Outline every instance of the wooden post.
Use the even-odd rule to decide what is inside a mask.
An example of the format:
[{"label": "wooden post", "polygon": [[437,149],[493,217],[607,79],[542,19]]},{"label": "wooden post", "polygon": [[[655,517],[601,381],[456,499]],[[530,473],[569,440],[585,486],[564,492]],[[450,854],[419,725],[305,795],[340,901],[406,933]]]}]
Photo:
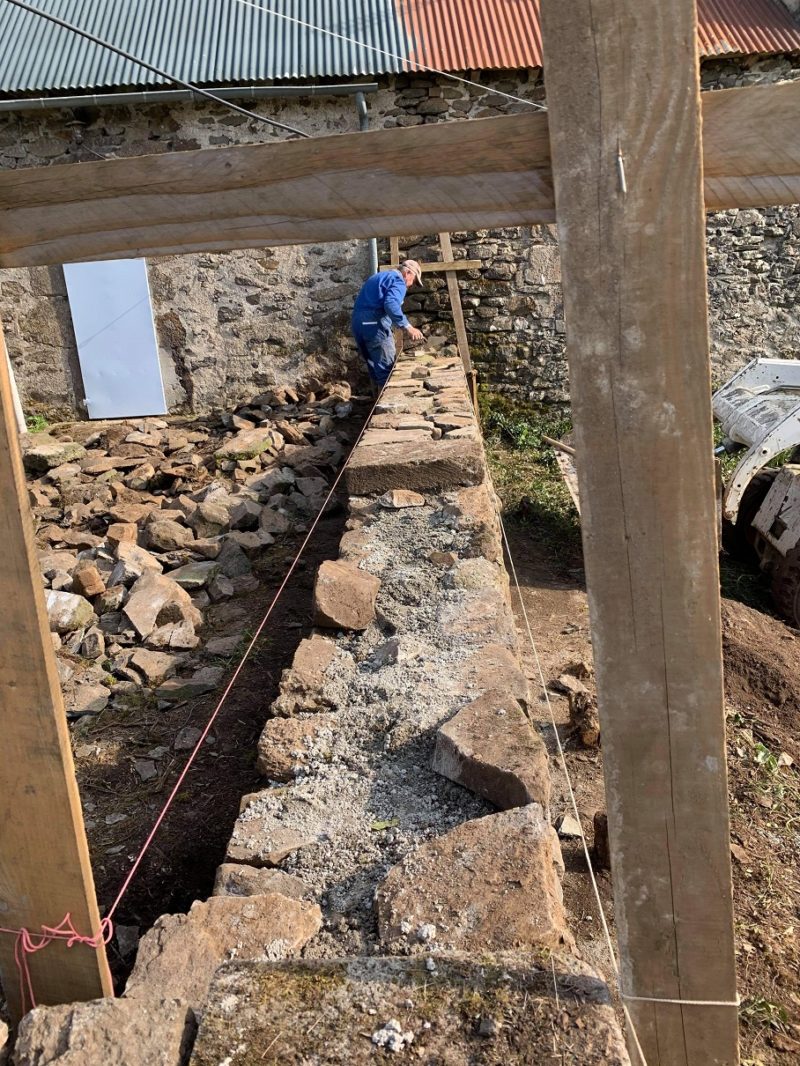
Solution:
[{"label": "wooden post", "polygon": [[[705,1066],[738,1062],[736,991],[731,890],[704,244],[700,110],[694,0],[543,0],[546,81],[588,586],[601,721],[622,991],[649,1066]],[[672,1005],[663,1000],[702,1000],[706,1005]],[[633,1062],[641,1061],[629,1036]]]},{"label": "wooden post", "polygon": [[[3,547],[0,558],[0,732],[3,742],[0,757],[0,926],[15,930],[23,927],[37,934],[43,925],[57,926],[68,913],[77,932],[86,936],[98,934],[100,923],[66,721],[33,540],[33,526],[19,449],[5,346],[0,335],[0,540]],[[96,949],[80,944],[68,949],[63,941],[55,941],[27,961],[37,1004],[54,1004],[113,995],[104,946]],[[0,933],[0,976],[14,1021],[21,1016],[20,977],[14,959],[15,937]]]},{"label": "wooden post", "polygon": [[[453,270],[446,270],[446,277],[448,290],[454,321],[458,348],[469,387],[474,408],[477,410],[477,382],[476,375],[473,369],[458,282],[457,273]],[[451,239],[449,232],[440,232],[439,239],[442,259],[447,262],[452,262],[453,258]]]}]

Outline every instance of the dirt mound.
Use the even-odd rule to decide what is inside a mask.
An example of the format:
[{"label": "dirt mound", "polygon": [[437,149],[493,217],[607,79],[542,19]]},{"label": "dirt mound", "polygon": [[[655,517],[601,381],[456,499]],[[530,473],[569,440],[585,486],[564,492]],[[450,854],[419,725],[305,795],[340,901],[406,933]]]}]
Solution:
[{"label": "dirt mound", "polygon": [[798,736],[798,713],[800,709],[800,642],[796,632],[780,621],[735,601],[723,600],[722,617],[726,696],[737,710],[760,712],[769,723],[774,725],[783,749],[800,763],[800,740]]}]

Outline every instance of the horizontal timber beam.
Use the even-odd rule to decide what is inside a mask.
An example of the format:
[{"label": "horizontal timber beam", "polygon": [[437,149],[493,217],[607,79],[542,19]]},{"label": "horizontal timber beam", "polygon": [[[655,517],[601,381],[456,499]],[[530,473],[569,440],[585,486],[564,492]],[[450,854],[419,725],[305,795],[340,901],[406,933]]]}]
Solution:
[{"label": "horizontal timber beam", "polygon": [[[25,168],[0,173],[0,266],[21,266],[358,239],[389,235],[469,230],[549,223],[555,221],[547,114],[526,114],[256,145],[247,145],[43,168]],[[705,202],[707,210],[800,202],[800,82],[711,92],[703,95]]]}]

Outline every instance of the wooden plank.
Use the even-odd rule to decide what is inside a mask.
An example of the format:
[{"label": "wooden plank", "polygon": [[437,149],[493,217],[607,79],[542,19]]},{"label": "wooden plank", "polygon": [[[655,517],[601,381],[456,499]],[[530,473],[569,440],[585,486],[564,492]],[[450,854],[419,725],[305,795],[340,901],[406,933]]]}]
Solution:
[{"label": "wooden plank", "polygon": [[[554,208],[546,113],[526,113],[512,116],[338,135],[310,140],[239,146],[43,168],[19,169],[0,173],[0,266],[19,266],[340,240],[554,222]],[[711,209],[800,202],[800,82],[705,93],[707,201]],[[374,197],[376,180],[392,190],[392,199]]]},{"label": "wooden plank", "polygon": [[399,239],[395,235],[390,238],[390,264],[386,269],[394,269],[400,264],[400,258]]},{"label": "wooden plank", "polygon": [[[0,591],[4,608],[0,614],[0,733],[4,739],[0,766],[0,896],[3,927],[39,932],[42,925],[56,926],[69,914],[76,930],[83,935],[96,935],[100,924],[67,727],[32,534],[33,527],[19,449],[4,341],[0,338],[0,491],[4,505],[0,509]],[[79,944],[69,949],[61,940],[28,958],[37,1004],[50,1004],[85,1000],[114,994],[104,948],[95,949]],[[20,981],[14,958],[15,937],[0,933],[0,977],[14,1019],[21,1014]]]},{"label": "wooden plank", "polygon": [[757,86],[702,94],[703,124],[704,201],[707,210],[800,203],[800,81],[766,86]]},{"label": "wooden plank", "polygon": [[[452,260],[448,261],[420,261],[422,273],[440,273],[448,271],[460,271],[480,269],[483,266],[481,260]],[[396,265],[388,264],[380,267],[381,272],[387,271],[396,268]]]},{"label": "wooden plank", "polygon": [[[477,410],[477,400],[476,381],[472,365],[468,339],[458,283],[457,275],[454,271],[448,270],[446,276],[448,291],[454,322],[459,352],[470,389],[473,405]],[[439,232],[439,241],[443,261],[452,261],[453,257],[451,240],[449,232]]]},{"label": "wooden plank", "polygon": [[[703,1066],[737,1063],[737,1022],[715,510],[702,187],[700,110],[693,0],[547,0],[542,8],[553,162],[590,615],[600,709],[622,989],[649,1066]],[[717,1001],[731,1006],[670,1005],[658,999]],[[642,1062],[629,1036],[632,1060]]]}]

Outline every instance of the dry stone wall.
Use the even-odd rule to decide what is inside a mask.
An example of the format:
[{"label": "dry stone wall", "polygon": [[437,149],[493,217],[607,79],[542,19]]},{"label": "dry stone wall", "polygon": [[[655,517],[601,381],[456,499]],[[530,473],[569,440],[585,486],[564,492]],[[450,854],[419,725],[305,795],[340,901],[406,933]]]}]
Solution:
[{"label": "dry stone wall", "polygon": [[[360,373],[360,364],[349,335],[349,309],[369,266],[368,248],[362,241],[338,244],[159,258],[149,261],[154,314],[170,411],[201,411],[230,406],[267,387]],[[522,401],[565,404],[568,399],[564,316],[557,241],[553,226],[453,234],[454,256],[479,260],[481,268],[461,275],[459,281],[474,360],[484,382]],[[719,380],[754,355],[794,356],[800,335],[797,286],[800,213],[797,208],[717,213],[708,219],[710,313],[714,375]],[[148,105],[0,115],[0,168],[40,166],[278,139],[269,128],[211,104]],[[79,413],[82,397],[76,351],[61,268],[4,271],[0,280],[0,311],[26,409],[56,415]],[[490,93],[489,87],[541,104],[545,97],[539,71],[476,75],[485,85],[479,89],[433,75],[384,78],[369,100],[372,127],[390,128],[519,111],[527,106]],[[358,130],[358,118],[350,97],[260,101],[257,110],[319,135]],[[800,74],[800,56],[711,61],[703,65],[703,86],[709,90],[795,78]],[[444,279],[427,274],[424,291],[411,294],[407,304],[418,324],[434,332],[452,328]],[[439,257],[432,239],[418,235],[403,240],[404,251],[418,258]],[[391,192],[376,185],[376,198]],[[388,242],[383,241],[383,262],[388,259]]]},{"label": "dry stone wall", "polygon": [[563,860],[551,819],[548,759],[543,741],[526,715],[529,699],[505,573],[496,504],[457,353],[447,348],[401,359],[346,470],[351,510],[337,560],[321,565],[315,587],[316,629],[298,648],[259,744],[258,762],[265,788],[244,798],[212,897],[183,915],[164,915],[144,937],[121,1006],[86,1005],[33,1011],[23,1022],[17,1047],[17,1066],[44,1066],[59,1061],[53,1048],[89,1048],[82,1066],[147,1066],[128,1036],[141,1033],[142,1055],[157,1044],[164,1066],[181,1066],[198,1023],[189,1064],[304,1061],[365,1064],[384,1051],[432,1061],[527,1064],[555,1051],[565,1065],[627,1066],[629,1061],[606,983],[575,955],[562,901]]}]

